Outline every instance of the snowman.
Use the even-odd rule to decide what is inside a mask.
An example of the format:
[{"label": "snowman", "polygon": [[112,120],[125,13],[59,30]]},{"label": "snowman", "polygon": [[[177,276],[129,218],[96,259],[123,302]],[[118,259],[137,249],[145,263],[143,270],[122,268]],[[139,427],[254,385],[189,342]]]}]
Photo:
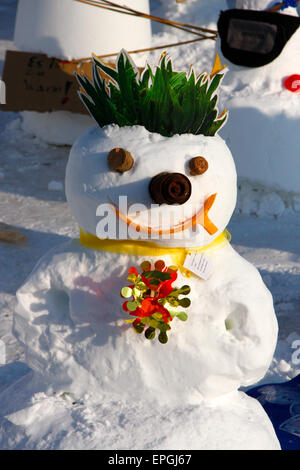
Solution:
[{"label": "snowman", "polygon": [[[226,120],[227,114],[217,112],[217,90],[224,74],[218,57],[210,75],[173,71],[171,61],[164,55],[154,72],[148,65],[141,76],[126,52],[122,51],[118,57],[116,69],[111,69],[94,57],[94,80],[79,76],[82,99],[99,124],[82,135],[72,147],[66,172],[66,192],[69,205],[80,227],[80,237],[53,250],[41,260],[17,295],[18,299],[14,321],[14,333],[25,348],[27,363],[32,370],[32,377],[23,384],[19,382],[1,395],[2,408],[6,403],[6,440],[16,425],[20,436],[17,445],[34,448],[156,449],[280,449],[279,444],[270,421],[259,403],[237,389],[256,383],[265,375],[272,358],[277,338],[277,325],[272,298],[256,269],[239,255],[230,245],[230,236],[226,228],[236,204],[236,172],[232,156],[225,142],[217,133]],[[109,86],[100,79],[99,68],[111,78]],[[68,407],[61,397],[74,396]],[[25,389],[27,396],[26,405],[20,406]]]},{"label": "snowman", "polygon": [[[123,47],[129,50],[151,47],[151,30],[150,21],[127,15],[122,14],[99,8],[94,8],[88,5],[71,0],[19,0],[16,19],[14,42],[17,49],[26,52],[41,53],[67,61],[89,58],[92,52],[100,55],[113,54],[119,51]],[[22,111],[22,127],[26,131],[49,143],[72,145],[81,134],[94,124],[89,115],[72,113],[68,111],[58,111],[41,113],[32,111]],[[132,8],[138,7],[142,11],[149,14],[149,0],[127,0],[126,5]]]},{"label": "snowman", "polygon": [[[220,39],[217,45],[217,51],[228,66],[229,71],[224,80],[224,92],[222,96],[222,103],[230,112],[230,120],[227,126],[222,129],[221,134],[226,141],[235,158],[238,176],[252,184],[264,185],[270,191],[282,192],[295,197],[300,193],[299,174],[299,143],[300,103],[299,99],[300,81],[300,71],[298,65],[300,61],[300,21],[297,11],[298,1],[271,2],[266,0],[236,0],[234,9],[221,12],[218,23]],[[270,208],[270,213],[276,215],[276,207]]]}]

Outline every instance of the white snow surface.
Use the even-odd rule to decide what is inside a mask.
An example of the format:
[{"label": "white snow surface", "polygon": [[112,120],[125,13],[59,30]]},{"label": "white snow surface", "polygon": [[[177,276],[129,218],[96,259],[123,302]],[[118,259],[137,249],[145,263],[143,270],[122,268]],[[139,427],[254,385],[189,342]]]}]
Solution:
[{"label": "white snow surface", "polygon": [[[123,47],[129,50],[150,47],[151,43],[151,25],[149,21],[128,15],[122,15],[106,10],[94,7],[70,0],[50,0],[19,0],[16,21],[14,40],[16,47],[21,50],[30,52],[41,52],[53,57],[57,57],[68,60],[90,57],[91,53],[100,54],[116,53]],[[138,10],[149,14],[149,0],[138,0]],[[137,2],[133,0],[126,0],[126,6],[137,9]]]},{"label": "white snow surface", "polygon": [[[114,395],[104,396],[99,392],[94,396],[88,394],[79,400],[73,395],[67,393],[50,395],[41,391],[32,396],[30,392],[31,385],[29,376],[20,380],[14,390],[15,405],[12,411],[9,390],[3,394],[0,409],[6,410],[6,418],[0,423],[0,438],[5,449],[16,443],[14,449],[60,450],[99,449],[99,443],[105,450],[130,450],[134,449],[155,450],[199,449],[199,444],[203,450],[233,450],[237,447],[244,450],[278,450],[279,446],[271,424],[258,401],[251,398],[240,392],[234,392],[210,402],[205,402],[200,405],[179,404],[175,407],[167,404],[148,403],[147,405],[142,401],[125,401]],[[236,447],[232,447],[232,434],[236,435]],[[22,404],[22,409],[18,410],[19,399]],[[255,433],[256,440],[248,439]],[[241,414],[246,419],[241,422]]]},{"label": "white snow surface", "polygon": [[[185,447],[185,439],[192,429],[209,438],[201,443],[203,448],[232,448],[230,428],[237,430],[236,437],[241,436],[240,448],[247,432],[257,432],[257,419],[262,423],[259,438],[248,445],[256,448],[279,448],[270,423],[257,403],[236,392],[213,399],[207,407],[202,402],[201,413],[196,412],[199,404],[181,405],[163,409],[145,409],[143,403],[134,409],[114,395],[101,401],[101,391],[95,397],[91,391],[80,397],[68,393],[45,390],[41,380],[33,385],[32,374],[24,362],[24,349],[11,332],[16,290],[22,285],[41,256],[53,248],[78,236],[78,227],[61,191],[49,191],[48,184],[52,181],[63,181],[70,147],[50,146],[22,130],[20,117],[16,114],[0,112],[0,156],[1,186],[0,215],[1,221],[14,225],[28,237],[28,244],[17,246],[0,244],[1,273],[0,294],[0,338],[6,346],[6,364],[0,367],[1,417],[1,448],[98,448],[104,432],[107,437],[105,444],[110,449],[116,448],[115,435],[119,438],[119,448],[141,448],[156,449]],[[261,383],[285,381],[300,373],[300,365],[292,362],[293,345],[300,337],[300,295],[300,246],[299,197],[291,192],[239,178],[237,209],[228,227],[233,237],[232,246],[245,258],[257,267],[273,296],[279,327],[279,338],[273,360]],[[227,7],[227,2],[218,0],[200,3],[195,0],[188,0],[182,4],[177,4],[172,0],[152,0],[151,9],[155,14],[196,24],[205,24],[214,27],[220,10]],[[190,63],[196,64],[199,71],[210,70],[214,55],[214,42],[204,41],[198,45],[172,48],[169,52],[176,67],[188,70]],[[6,49],[13,47],[12,39],[16,4],[16,0],[2,0],[0,21],[0,71]],[[153,44],[161,44],[187,38],[184,33],[154,25]],[[146,414],[143,431],[136,427],[135,414]],[[222,428],[223,413],[228,414],[227,429]],[[151,62],[156,63],[160,52],[151,55]],[[141,441],[140,435],[155,436]],[[176,437],[168,431],[176,428]],[[43,423],[38,418],[45,412]],[[161,428],[160,437],[154,432]],[[245,416],[249,425],[251,429],[245,426]],[[27,415],[24,409],[26,402],[28,406]],[[58,412],[53,417],[53,408]],[[51,432],[57,430],[54,438]]]},{"label": "white snow surface", "polygon": [[68,111],[58,111],[41,113],[33,111],[24,111],[20,113],[22,119],[21,122],[21,127],[27,134],[31,134],[35,136],[46,143],[58,145],[72,145],[78,137],[80,135],[94,125],[94,121],[89,115],[72,113]]}]

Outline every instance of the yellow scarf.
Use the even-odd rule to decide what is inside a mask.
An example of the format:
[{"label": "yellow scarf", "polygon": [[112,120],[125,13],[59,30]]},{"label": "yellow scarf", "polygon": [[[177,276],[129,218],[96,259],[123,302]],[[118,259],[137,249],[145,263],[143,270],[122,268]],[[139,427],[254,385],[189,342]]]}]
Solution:
[{"label": "yellow scarf", "polygon": [[174,264],[178,266],[181,271],[186,277],[190,277],[191,273],[184,268],[183,265],[188,254],[195,251],[200,252],[208,251],[222,246],[225,244],[230,242],[231,238],[229,231],[225,229],[213,242],[207,245],[199,247],[172,247],[159,245],[153,242],[141,240],[121,240],[101,239],[94,235],[85,233],[80,227],[80,236],[79,241],[82,245],[92,249],[128,255],[158,257],[165,255],[170,255]]}]

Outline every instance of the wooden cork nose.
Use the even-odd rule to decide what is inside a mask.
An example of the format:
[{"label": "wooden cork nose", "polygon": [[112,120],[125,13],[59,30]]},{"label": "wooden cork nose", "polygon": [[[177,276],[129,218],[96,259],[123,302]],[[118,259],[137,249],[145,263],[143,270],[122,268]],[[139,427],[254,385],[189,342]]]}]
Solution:
[{"label": "wooden cork nose", "polygon": [[157,204],[166,204],[170,205],[177,204],[183,204],[190,198],[192,190],[191,184],[189,180],[185,175],[178,173],[169,173],[165,172],[157,175],[153,177],[149,185],[149,191],[152,198]]},{"label": "wooden cork nose", "polygon": [[134,160],[130,152],[122,148],[114,148],[109,152],[108,157],[108,165],[111,170],[118,171],[122,173],[130,170],[134,164]]},{"label": "wooden cork nose", "polygon": [[203,157],[202,156],[198,156],[193,158],[192,158],[189,163],[190,174],[193,176],[194,175],[200,175],[206,172],[208,168],[208,164],[207,160]]}]

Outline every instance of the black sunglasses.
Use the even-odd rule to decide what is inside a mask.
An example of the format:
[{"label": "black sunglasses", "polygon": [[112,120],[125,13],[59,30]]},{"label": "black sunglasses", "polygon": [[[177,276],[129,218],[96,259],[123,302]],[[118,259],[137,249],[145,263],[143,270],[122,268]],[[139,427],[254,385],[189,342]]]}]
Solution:
[{"label": "black sunglasses", "polygon": [[300,18],[275,12],[237,9],[232,9],[221,12],[218,22],[218,30],[221,41],[221,50],[223,54],[228,60],[234,64],[250,67],[259,67],[267,64],[271,62],[280,55],[285,45],[300,25]]}]

